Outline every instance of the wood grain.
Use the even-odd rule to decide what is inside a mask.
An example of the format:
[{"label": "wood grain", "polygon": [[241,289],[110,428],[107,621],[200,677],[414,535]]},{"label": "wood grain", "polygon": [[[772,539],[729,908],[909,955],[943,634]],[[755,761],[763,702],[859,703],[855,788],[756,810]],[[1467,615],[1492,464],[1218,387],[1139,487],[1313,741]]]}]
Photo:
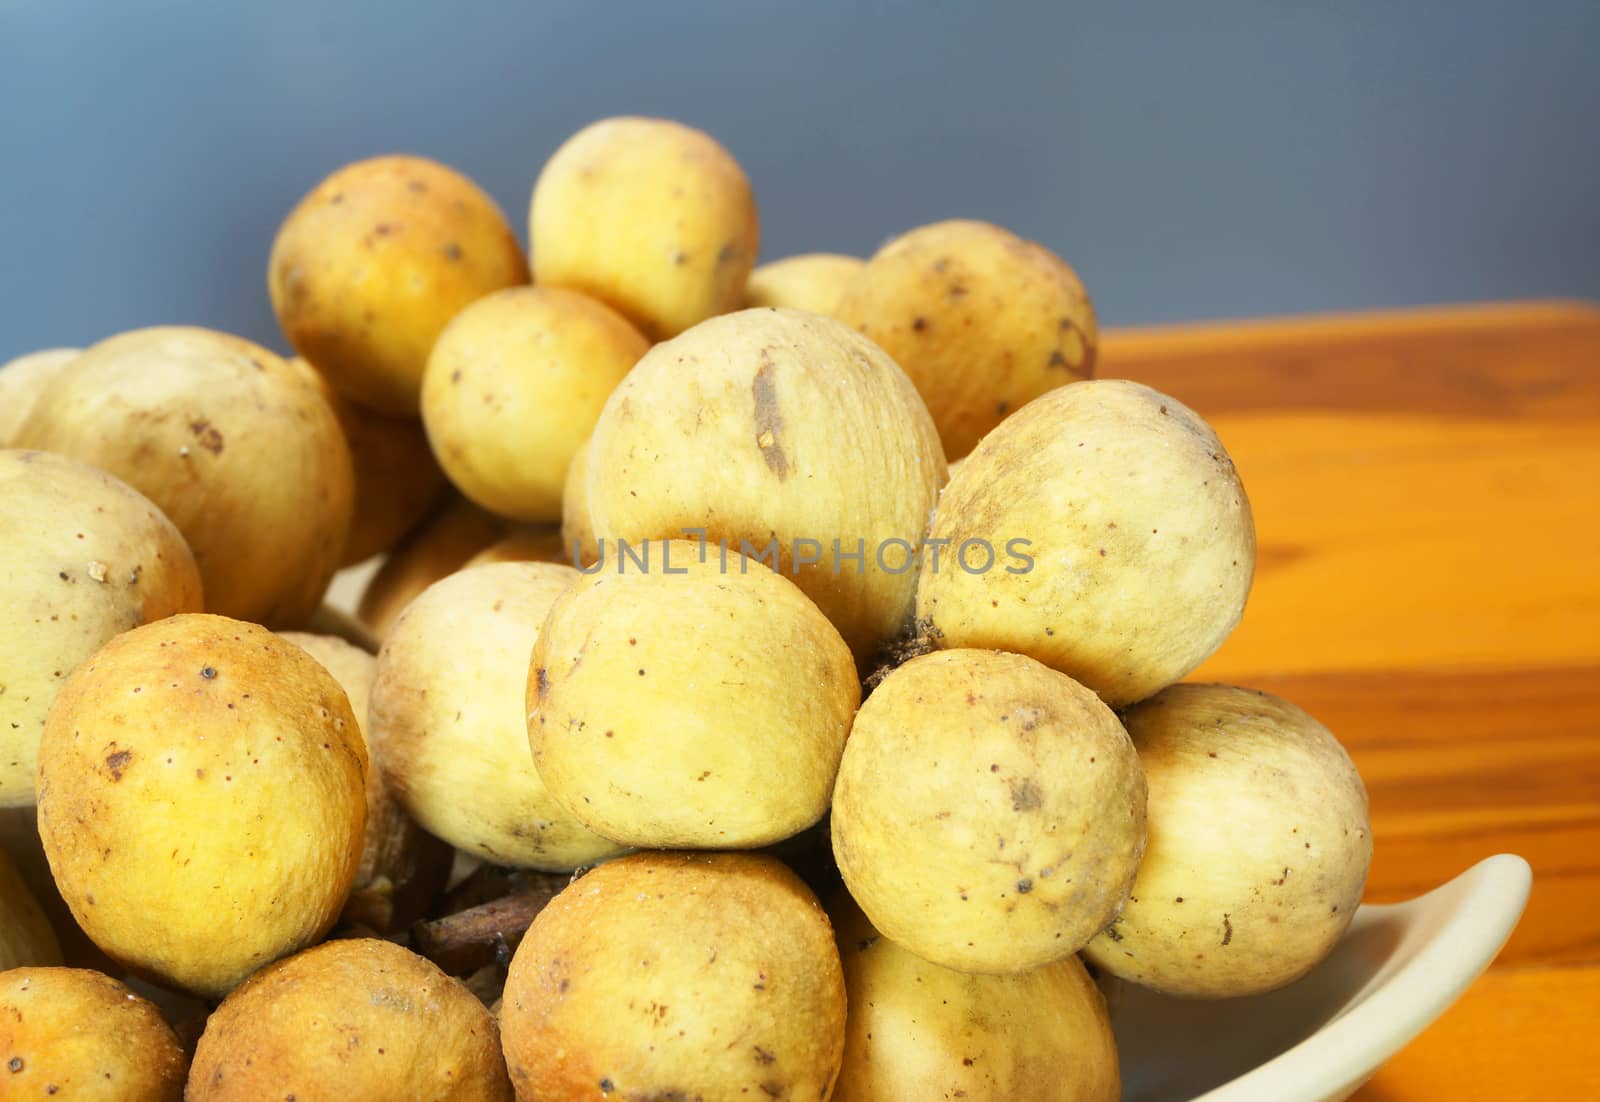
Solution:
[{"label": "wood grain", "polygon": [[1100,375],[1142,380],[1192,406],[1217,427],[1252,497],[1260,550],[1256,583],[1242,624],[1195,677],[1254,685],[1294,700],[1326,722],[1345,742],[1368,784],[1376,844],[1367,897],[1376,901],[1410,898],[1495,852],[1519,852],[1534,865],[1534,890],[1523,922],[1493,969],[1451,1013],[1397,1058],[1358,1096],[1368,1102],[1432,1099],[1600,1098],[1600,1080],[1587,1045],[1600,1030],[1600,309],[1558,301],[1114,332],[1103,341]]}]

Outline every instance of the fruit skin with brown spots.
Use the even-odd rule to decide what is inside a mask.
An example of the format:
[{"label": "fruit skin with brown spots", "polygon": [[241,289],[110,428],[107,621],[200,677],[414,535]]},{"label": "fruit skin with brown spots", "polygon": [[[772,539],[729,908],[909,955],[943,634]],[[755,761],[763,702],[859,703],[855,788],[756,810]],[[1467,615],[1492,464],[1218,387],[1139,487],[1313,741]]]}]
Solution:
[{"label": "fruit skin with brown spots", "polygon": [[[1028,404],[988,434],[944,489],[930,532],[930,542],[945,541],[943,557],[925,556],[918,581],[917,617],[936,646],[993,648],[1028,655],[1090,687],[1115,709],[1148,697],[1192,671],[1221,645],[1243,615],[1255,565],[1255,535],[1250,504],[1233,462],[1209,424],[1181,403],[1141,384],[1123,380],[1091,380],[1058,388]],[[985,562],[985,543],[997,556],[994,568],[972,572],[962,563]],[[1005,555],[1013,547],[1027,559]]]},{"label": "fruit skin with brown spots", "polygon": [[114,979],[93,970],[35,966],[0,972],[0,1096],[10,1099],[58,1097],[89,1102],[180,1102],[189,1062],[179,1040],[156,1007]]},{"label": "fruit skin with brown spots", "polygon": [[380,654],[371,695],[368,732],[375,759],[389,791],[425,829],[459,849],[498,864],[567,872],[622,848],[590,831],[550,792],[529,751],[524,701],[530,658],[554,601],[580,576],[572,567],[548,563],[509,562],[472,567],[440,579],[414,600],[396,622]]},{"label": "fruit skin with brown spots", "polygon": [[100,948],[127,967],[200,995],[219,998],[252,971],[323,937],[341,911],[361,857],[365,819],[366,750],[346,695],[333,676],[303,650],[258,626],[211,615],[185,614],[119,634],[72,673],[50,710],[41,744],[37,789],[40,834],[54,879],[79,925]]},{"label": "fruit skin with brown spots", "polygon": [[123,480],[158,506],[184,536],[200,569],[208,611],[278,627],[297,627],[316,610],[342,557],[352,513],[353,473],[346,439],[328,403],[304,376],[267,348],[225,333],[194,327],[157,327],[126,332],[97,343],[65,366],[41,395],[17,436],[17,446],[63,453]]},{"label": "fruit skin with brown spots", "polygon": [[191,1102],[255,1102],[260,1099],[339,1100],[346,1102],[385,1102],[402,1099],[435,1102],[510,1102],[513,1096],[492,1015],[463,984],[413,952],[387,941],[362,938],[330,941],[266,967],[235,989],[210,1016],[196,1050],[186,1097]]},{"label": "fruit skin with brown spots", "polygon": [[538,915],[515,954],[507,977],[501,1025],[507,1064],[519,1098],[698,1098],[706,1102],[747,1102],[752,1098],[827,1099],[838,1072],[844,1043],[846,996],[839,957],[826,914],[804,883],[774,858],[745,854],[652,853],[635,854],[601,865],[566,888]]},{"label": "fruit skin with brown spots", "polygon": [[1283,986],[1316,967],[1344,934],[1360,902],[1373,849],[1367,799],[1361,776],[1331,731],[1289,701],[1256,690],[1217,684],[1180,684],[1123,713],[1149,783],[1149,844],[1129,901],[1113,926],[1086,946],[1085,955],[1095,965],[1120,978],[1172,995],[1211,998],[1255,995]]},{"label": "fruit skin with brown spots", "polygon": [[[933,422],[911,382],[880,348],[835,320],[795,310],[754,309],[712,319],[650,350],[612,393],[589,441],[586,500],[595,533],[614,559],[617,540],[685,539],[685,529],[703,529],[715,555],[718,541],[757,557],[770,547],[778,569],[792,579],[837,627],[862,665],[901,630],[910,615],[916,571],[906,565],[923,535],[946,468]],[[860,563],[841,557],[860,551]]]},{"label": "fruit skin with brown spots", "polygon": [[944,1098],[1005,1099],[1014,1102],[1114,1102],[1121,1096],[1118,1058],[1105,1000],[1076,955],[1024,972],[1001,976],[961,973],[927,962],[880,935],[845,892],[829,900],[850,1002],[843,1065],[831,1102],[918,1102]]},{"label": "fruit skin with brown spots", "polygon": [[0,808],[32,807],[38,747],[49,707],[66,675],[119,632],[180,612],[200,611],[202,604],[201,579],[189,548],[175,526],[151,501],[111,475],[56,453],[0,449],[0,679]]},{"label": "fruit skin with brown spots", "polygon": [[295,349],[325,374],[334,388],[351,400],[390,416],[417,418],[421,379],[432,345],[451,318],[468,304],[495,290],[528,282],[528,269],[517,238],[493,199],[469,178],[449,167],[423,157],[391,155],[355,162],[337,170],[314,187],[289,214],[274,239],[268,266],[268,289],[280,326]]},{"label": "fruit skin with brown spots", "polygon": [[922,958],[958,971],[998,974],[1022,972],[1071,956],[1115,917],[1128,896],[1146,840],[1146,790],[1136,753],[1117,717],[1088,689],[1024,656],[971,649],[938,651],[906,662],[883,680],[859,710],[841,763],[830,822],[835,857],[848,890],[881,933]]},{"label": "fruit skin with brown spots", "polygon": [[949,460],[962,458],[1004,417],[1050,389],[1091,376],[1099,343],[1095,311],[1076,272],[1055,254],[994,224],[957,219],[919,227],[887,243],[845,287],[831,313],[881,345],[911,377],[935,418]]}]

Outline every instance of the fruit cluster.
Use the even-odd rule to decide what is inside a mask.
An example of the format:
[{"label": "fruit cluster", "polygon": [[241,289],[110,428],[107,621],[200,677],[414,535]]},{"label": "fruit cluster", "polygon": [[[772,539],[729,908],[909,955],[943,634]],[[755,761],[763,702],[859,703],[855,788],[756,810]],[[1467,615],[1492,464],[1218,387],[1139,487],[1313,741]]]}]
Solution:
[{"label": "fruit cluster", "polygon": [[[1120,1080],[1106,997],[1124,980],[1189,998],[1257,994],[1297,979],[1330,952],[1358,904],[1371,851],[1364,786],[1334,736],[1291,703],[1241,687],[1184,683],[1242,617],[1256,557],[1250,505],[1225,447],[1198,414],[1137,382],[1095,378],[1096,316],[1077,274],[1050,251],[985,222],[950,221],[911,230],[865,261],[817,253],[753,268],[760,242],[752,188],[735,159],[707,134],[664,120],[618,117],[582,129],[551,156],[532,191],[529,262],[495,203],[460,173],[421,157],[381,157],[337,170],[294,207],[272,244],[267,287],[294,360],[241,338],[197,328],[149,328],[13,361],[0,375],[0,841],[0,1096],[228,1099],[1116,1099]],[[377,564],[353,618],[323,603],[338,570]]]}]

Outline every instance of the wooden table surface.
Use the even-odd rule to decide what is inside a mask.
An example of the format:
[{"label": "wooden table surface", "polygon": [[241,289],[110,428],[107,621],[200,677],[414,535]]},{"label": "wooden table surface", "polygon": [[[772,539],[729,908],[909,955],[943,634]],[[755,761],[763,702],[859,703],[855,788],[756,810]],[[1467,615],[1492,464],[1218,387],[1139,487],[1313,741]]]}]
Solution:
[{"label": "wooden table surface", "polygon": [[1252,501],[1260,545],[1255,586],[1241,627],[1197,676],[1261,687],[1301,704],[1331,727],[1350,750],[1369,789],[1376,847],[1367,893],[1371,901],[1409,899],[1495,852],[1518,852],[1534,866],[1534,885],[1526,916],[1494,966],[1444,1018],[1387,1065],[1358,1097],[1366,1102],[1600,1098],[1600,844],[1600,308],[1575,302],[1534,303],[1113,332],[1104,339],[1098,375],[1145,381],[1194,407],[1214,425],[1233,456]]}]

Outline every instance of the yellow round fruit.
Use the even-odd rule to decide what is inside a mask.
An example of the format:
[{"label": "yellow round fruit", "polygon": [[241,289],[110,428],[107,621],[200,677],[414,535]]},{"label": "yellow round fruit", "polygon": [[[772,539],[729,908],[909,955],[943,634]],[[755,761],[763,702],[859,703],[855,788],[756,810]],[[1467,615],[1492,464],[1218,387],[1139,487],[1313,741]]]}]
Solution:
[{"label": "yellow round fruit", "polygon": [[467,307],[448,325],[435,344],[423,382],[422,413],[429,441],[451,481],[470,499],[498,515],[529,522],[558,522],[561,518],[563,487],[573,455],[588,437],[609,394],[650,346],[644,337],[618,313],[586,295],[557,288],[517,287],[492,294]]},{"label": "yellow round fruit", "polygon": [[37,788],[40,833],[55,881],[79,925],[103,951],[131,968],[204,996],[219,997],[254,970],[323,936],[340,913],[361,858],[365,820],[366,749],[346,695],[332,676],[303,650],[257,626],[217,616],[186,614],[134,629],[111,640],[66,679],[50,712],[41,743]]},{"label": "yellow round fruit", "polygon": [[758,266],[750,274],[745,301],[747,307],[783,307],[834,316],[845,288],[864,268],[865,262],[856,257],[827,253],[815,253],[792,256]]},{"label": "yellow round fruit", "polygon": [[1094,310],[1076,273],[1055,254],[996,225],[959,219],[919,227],[886,244],[847,286],[832,313],[882,346],[909,375],[928,404],[950,460],[960,458],[1008,414],[1050,389],[1091,375],[1099,337]]},{"label": "yellow round fruit", "polygon": [[760,241],[756,204],[744,172],[728,151],[702,131],[661,118],[617,117],[593,123],[568,139],[545,164],[533,191],[530,207],[530,250],[536,283],[585,292],[617,309],[653,341],[671,337],[709,317],[739,308]]},{"label": "yellow round fruit", "polygon": [[488,292],[529,281],[519,242],[493,199],[467,177],[440,163],[422,157],[394,155],[355,162],[331,174],[302,199],[277,232],[268,266],[268,289],[279,322],[293,347],[327,376],[334,388],[354,401],[391,416],[417,417],[421,378],[434,341],[456,312]]}]

